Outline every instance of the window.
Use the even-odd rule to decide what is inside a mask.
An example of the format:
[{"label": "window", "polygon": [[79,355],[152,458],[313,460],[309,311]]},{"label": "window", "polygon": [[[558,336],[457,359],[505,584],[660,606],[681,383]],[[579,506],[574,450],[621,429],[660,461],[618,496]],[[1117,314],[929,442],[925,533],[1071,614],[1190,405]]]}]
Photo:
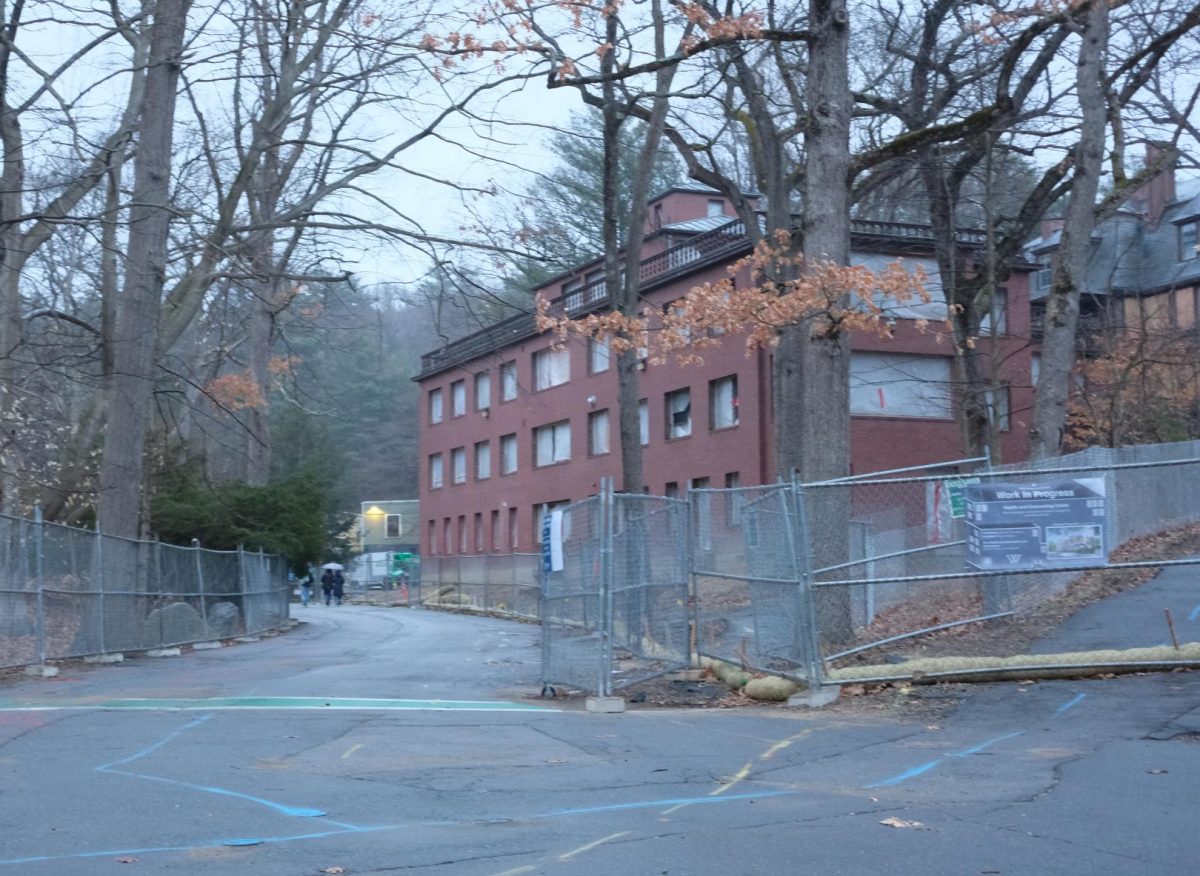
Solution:
[{"label": "window", "polygon": [[691,420],[690,389],[684,388],[666,394],[665,399],[666,423],[666,438],[673,439],[691,436]]},{"label": "window", "polygon": [[937,263],[933,258],[905,257],[897,258],[893,255],[881,253],[853,253],[850,260],[852,265],[865,267],[876,273],[882,273],[890,264],[897,263],[911,275],[920,267],[924,272],[923,287],[928,297],[928,301],[917,295],[904,302],[877,290],[872,296],[884,319],[925,319],[939,321],[947,318],[948,310],[941,284]]},{"label": "window", "polygon": [[517,364],[514,360],[502,364],[499,369],[500,377],[501,401],[510,401],[516,399],[518,394]]},{"label": "window", "polygon": [[1179,240],[1180,260],[1187,260],[1200,256],[1200,220],[1194,219],[1179,225]]},{"label": "window", "polygon": [[535,454],[535,464],[539,466],[549,465],[570,460],[570,425],[568,420],[555,423],[540,427],[534,430]]},{"label": "window", "polygon": [[950,391],[950,361],[949,357],[872,353],[853,353],[851,358],[850,391],[851,413],[942,419],[952,417]]},{"label": "window", "polygon": [[1039,263],[1033,278],[1033,289],[1035,293],[1047,293],[1051,287],[1053,274],[1052,261],[1052,255],[1046,254]]},{"label": "window", "polygon": [[490,514],[490,544],[491,550],[499,550],[501,545],[501,533],[500,514],[499,510],[492,510]]},{"label": "window", "polygon": [[447,517],[443,519],[443,553],[448,555],[453,552],[451,522],[451,518]]},{"label": "window", "polygon": [[985,390],[984,395],[984,403],[987,409],[990,422],[1000,431],[1007,431],[1011,428],[1010,419],[1010,398],[1009,387],[1003,386],[993,390]]},{"label": "window", "polygon": [[429,481],[431,489],[437,489],[442,487],[444,482],[443,477],[443,457],[441,453],[430,455],[429,462]]},{"label": "window", "polygon": [[452,474],[454,484],[461,484],[466,482],[466,456],[464,447],[454,448],[451,452]]},{"label": "window", "polygon": [[737,375],[733,375],[712,381],[709,385],[710,391],[710,428],[714,430],[730,428],[739,424],[739,406],[737,390]]},{"label": "window", "polygon": [[641,399],[638,404],[639,426],[639,438],[641,446],[648,446],[650,437],[648,402],[646,399]]},{"label": "window", "polygon": [[385,537],[397,539],[401,536],[401,514],[387,514],[385,518]]},{"label": "window", "polygon": [[725,209],[725,204],[723,200],[719,199],[708,199],[707,204],[707,217],[720,217],[724,215]]},{"label": "window", "polygon": [[[543,524],[543,518],[557,509],[563,508],[569,504],[565,499],[553,502],[541,503],[533,507],[533,529],[535,544],[541,544]],[[570,518],[568,514],[563,514],[562,535],[564,540],[569,536],[570,528]]]},{"label": "window", "polygon": [[610,363],[610,341],[608,336],[600,339],[594,338],[588,340],[589,358],[589,371],[592,375],[609,371]]},{"label": "window", "polygon": [[665,484],[664,495],[669,498],[679,498],[679,487],[677,482],[668,482]]},{"label": "window", "polygon": [[491,381],[490,374],[486,372],[482,372],[475,375],[475,406],[477,410],[486,410],[490,408],[491,402]]},{"label": "window", "polygon": [[500,437],[500,474],[506,475],[517,471],[518,463],[518,450],[516,434],[509,434]]},{"label": "window", "polygon": [[475,512],[473,519],[473,549],[476,554],[484,552],[483,519],[482,512]]},{"label": "window", "polygon": [[491,465],[490,464],[490,441],[484,441],[478,442],[474,445],[475,467],[475,476],[477,480],[484,480],[490,478]]},{"label": "window", "polygon": [[742,514],[746,501],[744,493],[740,491],[741,483],[739,472],[726,473],[724,481],[726,489],[732,491],[725,494],[725,511],[727,523],[732,526],[740,525]]},{"label": "window", "polygon": [[992,334],[992,318],[994,312],[996,327],[995,333],[1002,335],[1007,334],[1007,289],[999,288],[992,293],[991,300],[985,308],[980,321],[980,335]]},{"label": "window", "polygon": [[438,548],[436,534],[436,521],[432,519],[427,521],[427,546],[430,553],[434,555],[438,554]]},{"label": "window", "polygon": [[467,554],[467,540],[466,515],[459,515],[457,519],[458,551],[461,554]]},{"label": "window", "polygon": [[441,388],[435,388],[429,392],[429,420],[432,425],[443,421],[443,392]]},{"label": "window", "polygon": [[464,380],[453,381],[451,385],[452,416],[457,417],[465,415],[466,407],[466,389]]},{"label": "window", "polygon": [[589,454],[594,455],[606,454],[610,452],[609,433],[609,413],[607,409],[588,414]]},{"label": "window", "polygon": [[566,383],[569,379],[569,352],[566,348],[560,349],[547,348],[533,353],[533,363],[535,379],[535,389],[539,391],[554,387]]},{"label": "window", "polygon": [[511,506],[508,510],[509,547],[515,551],[519,545],[518,518],[517,508]]}]

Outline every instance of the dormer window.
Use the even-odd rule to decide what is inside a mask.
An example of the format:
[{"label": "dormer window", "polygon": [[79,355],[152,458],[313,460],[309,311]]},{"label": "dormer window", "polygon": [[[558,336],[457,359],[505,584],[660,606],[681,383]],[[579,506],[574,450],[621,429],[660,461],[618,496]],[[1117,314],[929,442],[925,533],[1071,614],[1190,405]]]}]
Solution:
[{"label": "dormer window", "polygon": [[1179,257],[1181,261],[1200,257],[1200,219],[1193,219],[1178,225],[1179,245]]},{"label": "dormer window", "polygon": [[725,202],[721,199],[709,199],[707,202],[707,217],[720,217],[725,215]]}]

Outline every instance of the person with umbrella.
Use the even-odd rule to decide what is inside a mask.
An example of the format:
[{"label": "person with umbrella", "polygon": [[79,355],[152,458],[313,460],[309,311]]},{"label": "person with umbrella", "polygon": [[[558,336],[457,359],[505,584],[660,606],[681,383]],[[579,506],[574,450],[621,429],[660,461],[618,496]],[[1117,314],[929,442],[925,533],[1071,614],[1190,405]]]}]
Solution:
[{"label": "person with umbrella", "polygon": [[336,599],[336,604],[340,605],[344,590],[344,578],[342,574],[342,564],[331,562],[323,566],[324,572],[321,579],[325,605],[330,605],[332,600]]},{"label": "person with umbrella", "polygon": [[321,579],[322,590],[324,599],[324,603],[327,607],[331,604],[334,582],[333,569],[327,564],[324,569]]}]

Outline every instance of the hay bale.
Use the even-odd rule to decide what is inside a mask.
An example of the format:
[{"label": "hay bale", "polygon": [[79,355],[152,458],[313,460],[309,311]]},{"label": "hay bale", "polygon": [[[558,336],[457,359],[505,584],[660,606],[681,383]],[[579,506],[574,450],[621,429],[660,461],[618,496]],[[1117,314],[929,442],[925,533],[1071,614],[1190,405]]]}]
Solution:
[{"label": "hay bale", "polygon": [[790,679],[774,676],[769,676],[761,678],[754,678],[747,682],[743,688],[743,693],[751,699],[767,701],[785,701],[799,689],[799,685]]}]

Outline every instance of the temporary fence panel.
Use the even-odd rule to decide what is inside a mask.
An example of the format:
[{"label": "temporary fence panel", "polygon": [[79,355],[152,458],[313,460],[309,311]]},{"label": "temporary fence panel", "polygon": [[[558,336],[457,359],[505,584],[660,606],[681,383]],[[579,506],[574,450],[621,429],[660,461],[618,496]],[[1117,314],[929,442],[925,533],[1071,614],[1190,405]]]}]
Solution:
[{"label": "temporary fence panel", "polygon": [[561,565],[542,569],[541,623],[542,627],[542,680],[591,692],[606,693],[611,690],[611,652],[606,634],[606,614],[604,578],[609,557],[603,553],[611,510],[608,496],[594,496],[561,508]]}]

